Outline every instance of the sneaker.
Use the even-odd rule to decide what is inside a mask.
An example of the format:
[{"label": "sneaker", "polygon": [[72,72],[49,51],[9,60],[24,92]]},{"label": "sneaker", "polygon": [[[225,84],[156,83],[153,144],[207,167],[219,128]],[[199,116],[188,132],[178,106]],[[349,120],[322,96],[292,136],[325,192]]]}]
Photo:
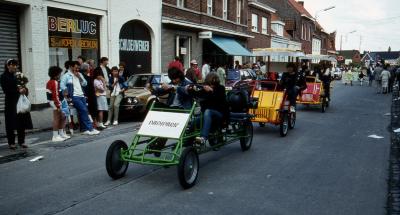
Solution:
[{"label": "sneaker", "polygon": [[113,124],[114,125],[118,125],[118,121],[114,121]]},{"label": "sneaker", "polygon": [[103,130],[104,129],[108,128],[104,125],[102,124],[101,124],[97,126],[99,127],[98,128]]},{"label": "sneaker", "polygon": [[58,135],[59,136],[54,136],[53,135],[52,142],[63,142],[65,139]]},{"label": "sneaker", "polygon": [[87,130],[82,133],[84,135],[91,135],[91,131]]},{"label": "sneaker", "polygon": [[109,126],[111,124],[110,121],[106,121],[108,122],[104,123],[104,126]]},{"label": "sneaker", "polygon": [[296,111],[294,106],[290,106],[290,111],[291,113],[295,113]]},{"label": "sneaker", "polygon": [[203,137],[196,137],[195,141],[197,145],[198,144],[201,145],[205,145],[206,141],[207,140]]},{"label": "sneaker", "polygon": [[63,138],[66,139],[70,139],[72,137],[66,134],[62,134],[64,135],[59,135]]},{"label": "sneaker", "polygon": [[94,129],[88,133],[90,134],[88,135],[96,135],[100,134],[100,131],[99,131],[95,129]]}]

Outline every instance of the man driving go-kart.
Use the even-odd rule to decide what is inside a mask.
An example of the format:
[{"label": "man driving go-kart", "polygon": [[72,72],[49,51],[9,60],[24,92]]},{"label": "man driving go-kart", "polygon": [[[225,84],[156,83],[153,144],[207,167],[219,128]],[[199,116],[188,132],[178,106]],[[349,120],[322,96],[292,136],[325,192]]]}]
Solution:
[{"label": "man driving go-kart", "polygon": [[178,69],[173,67],[168,70],[168,76],[171,81],[169,84],[164,83],[160,86],[156,88],[152,88],[148,83],[147,87],[155,96],[160,96],[168,94],[167,105],[168,107],[182,109],[189,109],[192,107],[193,101],[192,97],[188,93],[188,87],[192,82],[186,78],[182,72]]},{"label": "man driving go-kart", "polygon": [[303,76],[298,74],[298,68],[296,64],[294,63],[288,63],[286,67],[287,71],[283,73],[282,77],[280,81],[280,85],[285,89],[290,103],[290,112],[294,113],[295,112],[296,104],[296,99],[298,95],[301,90],[304,90],[306,86],[305,79]]}]

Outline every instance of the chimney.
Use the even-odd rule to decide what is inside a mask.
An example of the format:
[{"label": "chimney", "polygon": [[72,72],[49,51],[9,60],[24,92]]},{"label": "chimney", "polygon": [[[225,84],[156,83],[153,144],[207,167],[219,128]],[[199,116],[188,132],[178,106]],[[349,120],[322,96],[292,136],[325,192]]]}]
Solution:
[{"label": "chimney", "polygon": [[304,7],[304,1],[298,1],[298,3]]}]

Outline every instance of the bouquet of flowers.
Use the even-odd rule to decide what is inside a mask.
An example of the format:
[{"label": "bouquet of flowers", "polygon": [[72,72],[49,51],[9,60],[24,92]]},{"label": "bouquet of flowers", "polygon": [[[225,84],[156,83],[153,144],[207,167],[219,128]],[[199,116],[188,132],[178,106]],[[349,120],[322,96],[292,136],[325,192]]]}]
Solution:
[{"label": "bouquet of flowers", "polygon": [[17,71],[16,73],[17,85],[18,88],[26,88],[26,84],[28,83],[28,79],[21,71]]}]

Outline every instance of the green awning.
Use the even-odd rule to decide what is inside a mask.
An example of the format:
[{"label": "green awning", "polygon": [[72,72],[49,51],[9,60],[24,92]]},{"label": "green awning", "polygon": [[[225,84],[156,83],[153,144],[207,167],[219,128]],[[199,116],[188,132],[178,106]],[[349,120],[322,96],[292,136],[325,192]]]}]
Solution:
[{"label": "green awning", "polygon": [[213,36],[214,37],[210,39],[214,44],[224,51],[227,55],[234,56],[254,56],[252,53],[235,40],[234,39],[221,37]]}]

